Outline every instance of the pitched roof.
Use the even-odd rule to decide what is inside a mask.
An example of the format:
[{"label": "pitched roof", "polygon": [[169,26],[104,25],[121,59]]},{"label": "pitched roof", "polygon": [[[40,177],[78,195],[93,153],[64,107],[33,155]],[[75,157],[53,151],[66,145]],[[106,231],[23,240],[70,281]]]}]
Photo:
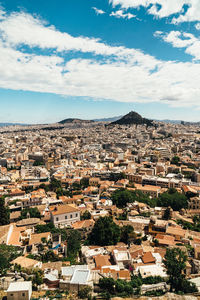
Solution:
[{"label": "pitched roof", "polygon": [[8,292],[24,291],[28,291],[30,290],[32,286],[32,282],[30,281],[25,281],[21,282],[11,282],[7,291]]},{"label": "pitched roof", "polygon": [[0,226],[0,244],[4,242],[5,243],[6,243],[8,234],[10,228],[10,224],[8,225]]},{"label": "pitched roof", "polygon": [[29,245],[37,244],[41,243],[41,239],[44,238],[48,239],[48,237],[52,234],[49,232],[45,232],[43,233],[35,234],[31,235],[31,237],[29,241]]},{"label": "pitched roof", "polygon": [[156,263],[154,262],[156,261],[151,252],[147,252],[142,256],[142,260],[144,264],[152,263]]},{"label": "pitched roof", "polygon": [[173,236],[162,234],[164,235],[160,234],[158,234],[157,233],[156,238],[159,242],[160,245],[175,245],[175,238]]},{"label": "pitched roof", "polygon": [[110,275],[115,279],[119,279],[130,280],[131,278],[129,270],[119,270],[119,271],[109,268],[103,268],[102,270],[101,268],[101,273],[105,274],[109,274],[110,277]]},{"label": "pitched roof", "polygon": [[19,246],[21,246],[20,235],[21,237],[21,232],[25,231],[26,229],[26,227],[19,227],[13,226],[13,228],[8,241],[8,245]]},{"label": "pitched roof", "polygon": [[96,266],[98,269],[98,267],[101,268],[101,267],[111,265],[110,260],[109,262],[110,256],[108,255],[97,255],[94,257]]},{"label": "pitched roof", "polygon": [[166,233],[170,235],[170,234],[173,235],[180,235],[178,236],[184,237],[186,232],[186,231],[178,227],[176,227],[168,226],[167,231],[166,229]]},{"label": "pitched roof", "polygon": [[61,261],[55,261],[57,262],[53,262],[43,263],[42,266],[42,270],[49,269],[54,269],[60,271],[61,271],[61,269],[64,265],[66,263],[67,266],[67,262],[65,262],[64,263]]},{"label": "pitched roof", "polygon": [[74,229],[79,229],[88,228],[93,226],[95,222],[93,219],[88,219],[90,220],[84,220],[75,222],[72,226]]},{"label": "pitched roof", "polygon": [[60,206],[53,207],[51,210],[51,212],[53,216],[58,215],[64,214],[68,213],[79,212],[79,209],[76,208],[72,206],[68,205],[58,205]]},{"label": "pitched roof", "polygon": [[18,257],[12,261],[11,260],[11,264],[17,264],[22,266],[20,267],[27,268],[31,268],[35,266],[38,262],[37,260],[32,259],[22,256],[20,256]]}]

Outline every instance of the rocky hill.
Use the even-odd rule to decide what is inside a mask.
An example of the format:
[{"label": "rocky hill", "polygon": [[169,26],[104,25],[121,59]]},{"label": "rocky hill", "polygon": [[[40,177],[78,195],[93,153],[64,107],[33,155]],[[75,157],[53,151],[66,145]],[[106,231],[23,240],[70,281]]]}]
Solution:
[{"label": "rocky hill", "polygon": [[142,117],[141,115],[133,111],[131,111],[131,112],[124,116],[120,119],[109,124],[110,125],[141,125],[154,126],[153,121]]},{"label": "rocky hill", "polygon": [[68,118],[63,120],[57,123],[62,124],[70,124],[68,123],[75,124],[88,123],[92,123],[95,121],[89,120],[85,120],[74,118]]}]

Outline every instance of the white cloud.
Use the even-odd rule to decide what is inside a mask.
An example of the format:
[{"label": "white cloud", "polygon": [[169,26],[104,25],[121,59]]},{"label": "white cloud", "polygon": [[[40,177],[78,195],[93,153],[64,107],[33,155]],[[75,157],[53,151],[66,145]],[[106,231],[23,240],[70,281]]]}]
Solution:
[{"label": "white cloud", "polygon": [[[0,87],[8,89],[53,93],[66,96],[79,96],[90,97],[96,99],[105,99],[123,102],[165,102],[172,106],[186,106],[195,105],[200,108],[199,100],[200,94],[200,89],[199,85],[200,77],[200,64],[192,62],[185,63],[169,61],[161,61],[139,50],[133,49],[129,49],[123,46],[115,47],[108,45],[97,39],[85,37],[74,37],[67,33],[60,32],[54,27],[49,25],[43,21],[28,14],[22,13],[7,15],[5,19],[0,20]],[[76,59],[67,58],[68,51],[76,51]],[[81,58],[81,52],[88,53],[89,59],[85,59]],[[163,36],[163,32],[157,32],[157,35]],[[101,59],[96,57],[96,54],[102,55]],[[174,34],[176,39],[180,38],[178,34]],[[26,54],[26,47],[28,47],[28,51]],[[169,37],[169,41],[174,39]],[[189,36],[190,40],[194,37]],[[189,47],[194,44],[186,45]]]},{"label": "white cloud", "polygon": [[106,12],[101,9],[95,8],[97,7],[92,7],[92,8],[96,13],[97,15],[106,14],[104,13]]},{"label": "white cloud", "polygon": [[4,19],[5,18],[5,14],[6,14],[4,9],[0,6],[0,20]]},{"label": "white cloud", "polygon": [[146,8],[148,13],[153,15],[159,18],[169,17],[175,15],[173,14],[178,14],[178,16],[173,18],[171,22],[175,24],[183,22],[196,21],[200,21],[200,1],[198,0],[109,0],[109,1],[113,6],[114,7],[118,5],[120,5],[122,9],[135,8],[145,7]]},{"label": "white cloud", "polygon": [[189,54],[194,57],[195,60],[200,60],[200,38],[195,37],[193,34],[184,32],[176,31],[172,31],[168,33],[158,32],[157,30],[154,35],[161,38],[166,42],[172,44],[173,47],[180,48],[185,48],[185,52],[188,54]]},{"label": "white cloud", "polygon": [[116,10],[118,11],[113,12],[115,11],[111,12],[110,16],[113,16],[117,18],[123,18],[130,19],[135,17],[137,16],[130,13],[126,13],[122,10]]},{"label": "white cloud", "polygon": [[34,18],[32,15],[23,13],[14,13],[4,19],[0,23],[0,33],[7,46],[8,45],[14,47],[25,45],[31,48],[38,47],[43,50],[48,49],[56,50],[57,52],[61,52],[76,51],[86,53],[91,53],[95,55],[112,56],[134,63],[136,62],[140,64],[146,61],[146,66],[150,68],[155,65],[156,60],[152,57],[144,54],[140,51],[133,49],[126,48],[122,46],[116,47],[108,45],[102,42],[98,39],[85,37],[74,37],[67,33],[63,33],[59,31],[53,26],[49,26],[43,21],[37,18]]},{"label": "white cloud", "polygon": [[198,24],[195,24],[195,28],[198,30],[200,30],[200,23],[196,23]]}]

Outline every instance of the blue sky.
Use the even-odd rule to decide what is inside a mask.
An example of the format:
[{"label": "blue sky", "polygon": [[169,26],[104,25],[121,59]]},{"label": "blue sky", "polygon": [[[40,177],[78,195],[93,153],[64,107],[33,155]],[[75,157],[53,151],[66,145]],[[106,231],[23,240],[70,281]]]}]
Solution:
[{"label": "blue sky", "polygon": [[200,95],[200,1],[192,0],[58,0],[15,0],[9,1],[1,0],[0,14],[0,122],[48,123],[55,122],[68,117],[77,117],[87,119],[122,115],[134,110],[149,118],[164,119],[181,119],[191,121],[199,121]]}]

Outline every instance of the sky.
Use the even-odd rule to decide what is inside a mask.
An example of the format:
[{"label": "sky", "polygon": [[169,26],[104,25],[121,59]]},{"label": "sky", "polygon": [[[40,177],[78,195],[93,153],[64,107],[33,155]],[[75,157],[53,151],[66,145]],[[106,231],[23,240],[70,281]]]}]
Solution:
[{"label": "sky", "polygon": [[0,122],[41,123],[50,123],[73,117],[86,119],[101,118],[123,115],[132,110],[136,111],[145,117],[155,119],[173,119],[191,121],[200,121],[200,0],[194,0],[19,0],[0,0]]}]

